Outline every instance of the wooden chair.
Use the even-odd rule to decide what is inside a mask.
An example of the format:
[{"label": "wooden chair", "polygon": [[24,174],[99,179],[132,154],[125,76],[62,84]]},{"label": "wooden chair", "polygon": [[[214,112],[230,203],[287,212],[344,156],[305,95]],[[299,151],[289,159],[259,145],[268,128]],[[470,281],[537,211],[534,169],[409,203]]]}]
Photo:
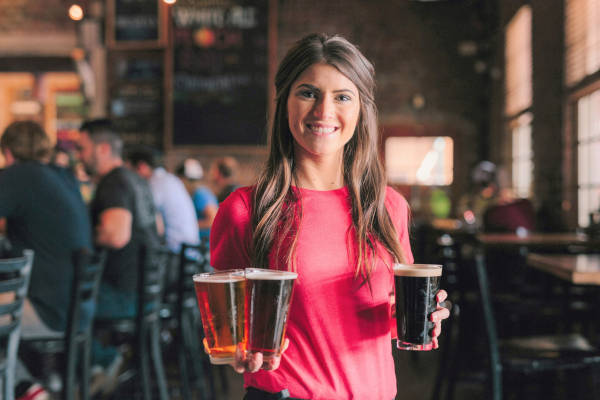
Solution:
[{"label": "wooden chair", "polygon": [[[532,398],[525,392],[530,388],[526,383],[537,382],[541,391],[552,391],[552,385],[557,379],[548,380],[548,376],[558,377],[557,373],[567,374],[572,371],[588,370],[592,372],[590,389],[594,391],[591,398],[598,398],[600,381],[599,373],[600,359],[600,351],[591,346],[585,338],[578,334],[527,336],[499,338],[486,267],[484,251],[476,246],[472,248],[472,262],[466,262],[461,268],[467,268],[474,276],[478,288],[479,321],[483,321],[483,331],[485,335],[485,353],[481,355],[486,361],[487,366],[484,376],[487,399],[501,400],[509,389],[514,390],[518,393],[517,398]],[[462,352],[472,352],[476,349],[461,347],[465,344],[458,341],[459,345],[454,348],[451,359],[454,361],[448,370],[448,383],[446,399],[452,399],[456,382],[459,378],[462,367],[460,361]],[[564,390],[575,389],[576,385],[571,382],[573,387]],[[470,321],[474,327],[476,321]],[[577,374],[578,379],[583,375]],[[572,398],[573,392],[568,397]]]},{"label": "wooden chair", "polygon": [[14,400],[14,379],[20,335],[20,327],[23,304],[27,293],[34,254],[33,250],[24,250],[22,257],[0,259],[0,295],[2,299],[0,303],[0,378],[2,386],[1,398],[8,400]]},{"label": "wooden chair", "polygon": [[[89,387],[90,383],[90,356],[93,315],[89,315],[89,310],[94,309],[104,265],[105,256],[104,252],[94,254],[89,250],[84,248],[78,250],[73,253],[74,274],[71,289],[71,302],[69,308],[66,329],[62,337],[50,337],[30,336],[22,338],[24,352],[37,354],[44,358],[49,357],[60,358],[58,365],[61,378],[61,384],[59,389],[64,400],[86,400],[90,399]],[[41,378],[47,381],[49,378],[48,371],[40,371],[47,376]],[[81,317],[87,313],[87,318]]]}]

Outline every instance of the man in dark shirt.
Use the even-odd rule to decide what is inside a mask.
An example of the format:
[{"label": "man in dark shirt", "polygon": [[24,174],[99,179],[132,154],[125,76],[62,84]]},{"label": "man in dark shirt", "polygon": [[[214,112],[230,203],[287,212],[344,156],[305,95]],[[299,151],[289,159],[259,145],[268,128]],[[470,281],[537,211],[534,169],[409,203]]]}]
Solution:
[{"label": "man in dark shirt", "polygon": [[[108,120],[92,120],[84,123],[80,129],[80,156],[88,171],[97,181],[97,188],[90,206],[92,222],[95,232],[94,238],[96,245],[108,248],[108,253],[98,298],[98,302],[96,315],[100,318],[116,318],[131,317],[135,315],[138,252],[141,245],[154,246],[159,243],[155,220],[156,213],[148,184],[133,172],[124,167],[122,156],[123,142]],[[116,349],[111,347],[100,349],[96,342],[92,349],[93,363],[106,367],[115,361],[117,354]]]},{"label": "man in dark shirt", "polygon": [[[0,218],[7,218],[7,235],[15,253],[22,254],[22,249],[34,249],[34,258],[28,295],[23,308],[21,327],[21,335],[28,338],[54,336],[62,336],[66,326],[70,301],[70,292],[74,274],[72,255],[76,249],[92,247],[90,223],[86,207],[74,179],[68,172],[46,164],[51,150],[50,141],[41,127],[33,121],[21,121],[10,124],[0,139],[0,147],[8,167],[0,173]],[[93,313],[92,303],[81,318],[91,318]],[[28,378],[26,372],[17,369],[18,380]]]}]

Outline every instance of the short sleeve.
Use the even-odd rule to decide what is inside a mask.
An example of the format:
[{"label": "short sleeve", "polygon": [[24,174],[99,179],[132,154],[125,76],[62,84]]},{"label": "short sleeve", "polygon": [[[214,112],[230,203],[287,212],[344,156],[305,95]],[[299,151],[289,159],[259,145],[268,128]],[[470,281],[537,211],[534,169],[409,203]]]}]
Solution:
[{"label": "short sleeve", "polygon": [[210,237],[210,249],[211,265],[216,269],[246,268],[251,266],[249,252],[251,241],[251,188],[241,188],[232,193],[220,206],[211,228]]},{"label": "short sleeve", "polygon": [[131,190],[123,179],[119,179],[115,176],[112,176],[110,180],[105,182],[102,186],[102,190],[96,191],[96,197],[94,201],[96,205],[97,209],[100,213],[109,208],[123,208],[133,212],[133,200],[131,196]]}]

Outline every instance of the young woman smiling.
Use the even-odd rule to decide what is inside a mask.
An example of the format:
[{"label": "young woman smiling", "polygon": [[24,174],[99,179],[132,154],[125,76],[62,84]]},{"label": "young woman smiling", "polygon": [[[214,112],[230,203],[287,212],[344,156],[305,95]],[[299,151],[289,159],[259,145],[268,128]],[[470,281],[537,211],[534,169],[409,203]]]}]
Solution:
[{"label": "young woman smiling", "polygon": [[[403,197],[387,186],[377,147],[378,140],[377,113],[374,101],[374,68],[357,48],[342,37],[312,34],[298,41],[282,60],[276,75],[276,107],[270,141],[270,152],[266,167],[255,186],[238,189],[221,205],[211,233],[211,262],[216,269],[255,267],[297,271],[298,275],[288,318],[286,352],[279,358],[265,363],[260,352],[239,358],[233,367],[239,372],[245,372],[246,399],[372,399],[392,400],[397,393],[391,346],[394,322],[391,313],[390,295],[393,291],[393,262],[413,262],[408,235],[409,209]],[[440,307],[430,316],[435,323],[433,331],[435,346],[441,329],[441,320],[448,317],[449,311]],[[437,301],[443,301],[447,294],[441,290]]]}]

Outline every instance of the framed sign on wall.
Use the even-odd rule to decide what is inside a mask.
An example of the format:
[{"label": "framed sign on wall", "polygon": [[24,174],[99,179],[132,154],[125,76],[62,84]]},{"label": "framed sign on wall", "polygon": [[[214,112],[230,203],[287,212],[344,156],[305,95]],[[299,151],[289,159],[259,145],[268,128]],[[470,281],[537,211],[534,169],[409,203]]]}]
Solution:
[{"label": "framed sign on wall", "polygon": [[108,47],[112,49],[127,49],[158,48],[166,46],[167,40],[167,6],[162,0],[108,0],[106,14],[106,42]]}]

